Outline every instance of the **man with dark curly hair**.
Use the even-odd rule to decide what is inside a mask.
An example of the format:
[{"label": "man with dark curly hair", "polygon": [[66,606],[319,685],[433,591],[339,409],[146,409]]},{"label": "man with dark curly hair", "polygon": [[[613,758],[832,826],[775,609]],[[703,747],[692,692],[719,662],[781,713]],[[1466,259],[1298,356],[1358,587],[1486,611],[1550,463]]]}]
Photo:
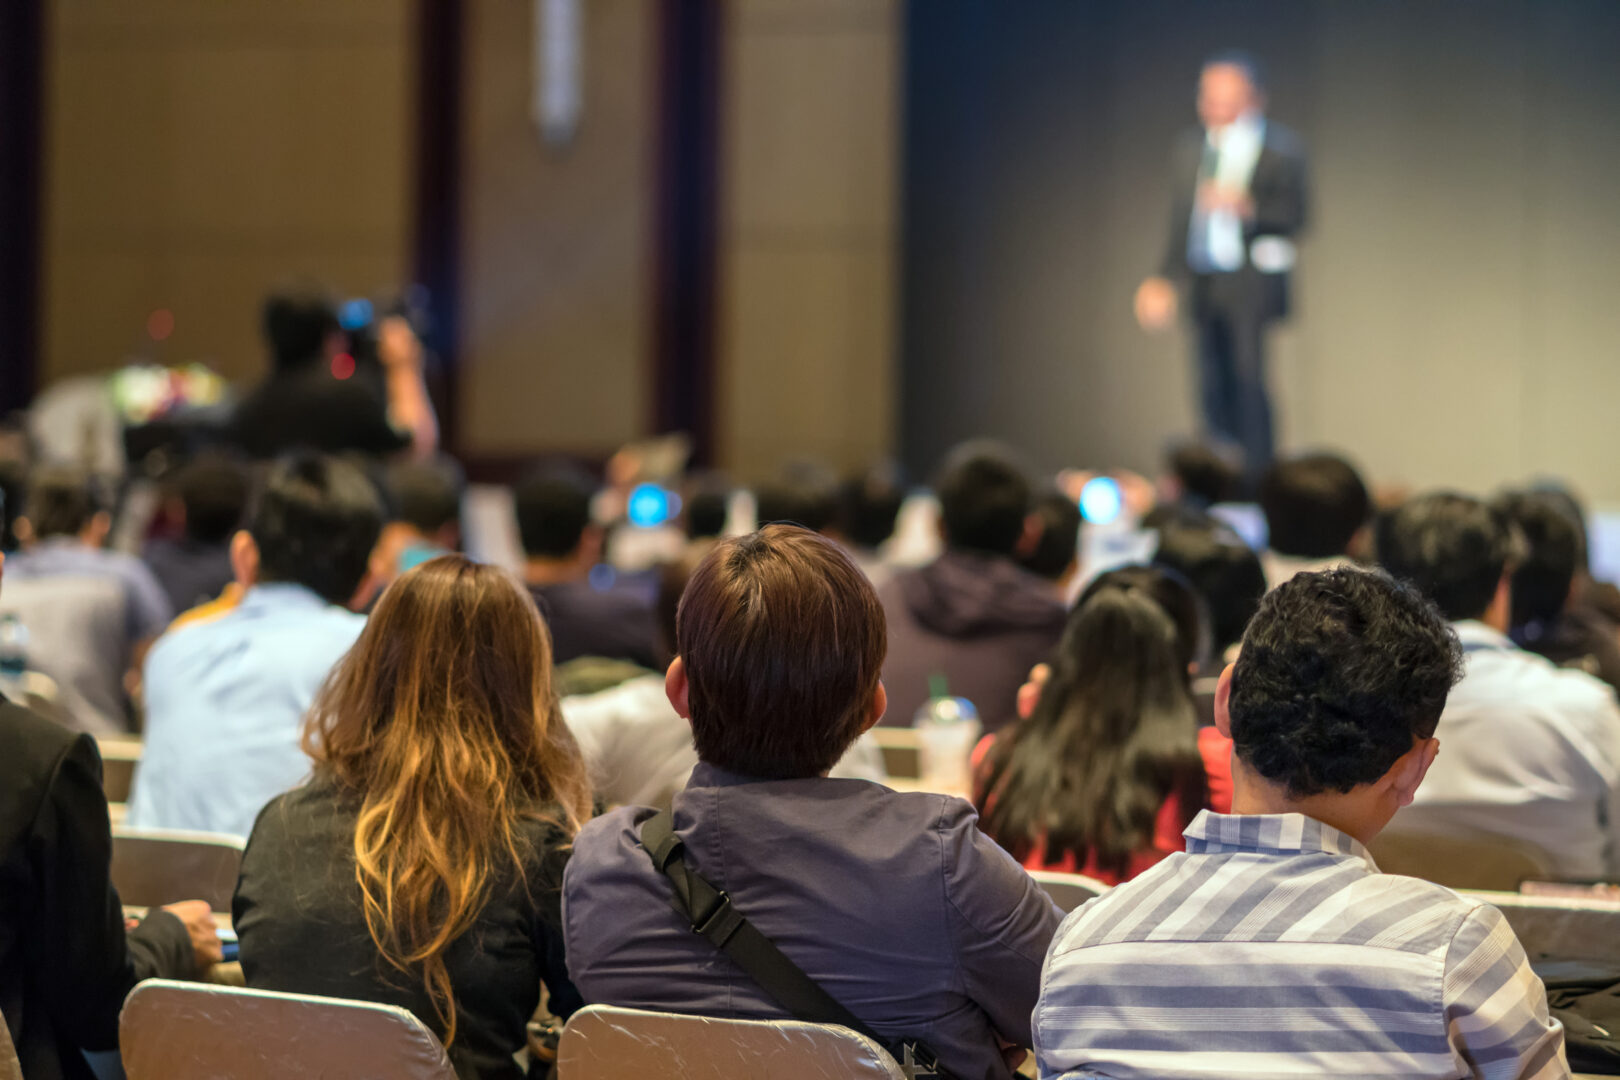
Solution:
[{"label": "man with dark curly hair", "polygon": [[1041,1077],[1150,1075],[1161,1078],[1288,1076],[1568,1078],[1562,1026],[1548,1016],[1545,992],[1499,910],[1427,882],[1379,873],[1365,846],[1411,798],[1437,754],[1436,724],[1462,668],[1460,642],[1439,611],[1414,590],[1378,573],[1341,569],[1300,574],[1267,596],[1247,631],[1239,659],[1220,676],[1216,724],[1235,741],[1233,814],[1202,813],[1186,831],[1187,849],[1076,911],[1061,926],[1046,963],[1033,1027]]}]

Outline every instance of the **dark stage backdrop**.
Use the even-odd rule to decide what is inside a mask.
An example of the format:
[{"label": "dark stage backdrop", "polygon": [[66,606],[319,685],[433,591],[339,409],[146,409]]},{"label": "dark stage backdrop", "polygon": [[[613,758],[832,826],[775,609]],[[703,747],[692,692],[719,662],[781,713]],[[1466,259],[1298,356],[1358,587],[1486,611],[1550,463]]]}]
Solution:
[{"label": "dark stage backdrop", "polygon": [[1269,67],[1274,116],[1302,133],[1311,151],[1313,219],[1302,253],[1293,321],[1273,337],[1273,378],[1285,447],[1334,446],[1349,452],[1377,479],[1481,488],[1533,474],[1564,474],[1599,502],[1620,500],[1620,4],[1605,0],[1378,2],[1120,0],[913,0],[908,9],[903,199],[902,446],[911,469],[927,470],[950,443],[975,433],[1010,438],[1040,465],[1153,467],[1167,439],[1192,430],[1191,390],[1184,336],[1146,338],[1130,317],[1131,291],[1157,260],[1167,225],[1169,143],[1192,120],[1193,89],[1200,58],[1223,47],[1246,47]]}]

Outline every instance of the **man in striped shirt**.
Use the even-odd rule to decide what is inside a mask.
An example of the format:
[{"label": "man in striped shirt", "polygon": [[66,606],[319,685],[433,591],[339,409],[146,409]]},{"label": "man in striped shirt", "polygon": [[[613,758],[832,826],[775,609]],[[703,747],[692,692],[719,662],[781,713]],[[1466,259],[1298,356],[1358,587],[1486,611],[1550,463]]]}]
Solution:
[{"label": "man in striped shirt", "polygon": [[1500,911],[1426,882],[1380,874],[1364,847],[1412,797],[1439,748],[1434,728],[1461,667],[1459,642],[1437,610],[1414,591],[1380,575],[1349,569],[1299,575],[1270,594],[1251,623],[1238,662],[1221,676],[1216,703],[1217,726],[1234,740],[1234,814],[1202,813],[1186,831],[1187,850],[1071,914],[1050,949],[1032,1025],[1040,1076],[1139,1078],[1482,1077],[1491,1080],[1568,1077],[1561,1026],[1548,1015],[1544,990]]}]

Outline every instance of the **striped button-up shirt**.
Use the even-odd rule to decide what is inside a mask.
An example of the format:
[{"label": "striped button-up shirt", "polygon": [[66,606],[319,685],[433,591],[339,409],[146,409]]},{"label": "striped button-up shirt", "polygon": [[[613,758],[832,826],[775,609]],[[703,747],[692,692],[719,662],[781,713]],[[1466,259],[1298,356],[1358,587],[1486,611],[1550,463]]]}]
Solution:
[{"label": "striped button-up shirt", "polygon": [[1187,850],[1076,910],[1065,920],[1048,954],[1033,1026],[1040,1076],[1132,1078],[1284,1078],[1317,1077],[1488,1078],[1567,1078],[1562,1026],[1549,1018],[1544,989],[1500,911],[1430,883],[1381,873],[1355,839],[1304,815],[1219,815],[1204,811],[1186,831]]}]

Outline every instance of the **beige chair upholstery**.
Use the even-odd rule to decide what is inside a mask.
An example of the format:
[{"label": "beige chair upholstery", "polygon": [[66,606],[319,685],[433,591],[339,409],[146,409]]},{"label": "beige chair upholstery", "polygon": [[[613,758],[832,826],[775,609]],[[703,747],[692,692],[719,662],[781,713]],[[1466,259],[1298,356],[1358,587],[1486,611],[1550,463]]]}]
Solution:
[{"label": "beige chair upholstery", "polygon": [[908,728],[879,726],[871,729],[869,734],[882,750],[885,768],[890,778],[918,780],[921,776],[919,743],[915,730]]},{"label": "beige chair upholstery", "polygon": [[139,738],[106,737],[97,740],[98,748],[102,761],[103,787],[108,803],[127,803],[133,786],[133,776],[141,758],[143,744]]},{"label": "beige chair upholstery", "polygon": [[0,1080],[23,1080],[21,1068],[4,1016],[0,1016]]},{"label": "beige chair upholstery", "polygon": [[1521,895],[1514,893],[1478,891],[1464,894],[1488,902],[1501,910],[1530,958],[1550,957],[1620,964],[1620,904],[1604,901]]},{"label": "beige chair upholstery", "polygon": [[285,1080],[296,1077],[328,1077],[361,1080],[454,1080],[455,1075],[439,1039],[410,1012],[398,1007],[346,1000],[150,979],[138,985],[125,1002],[120,1021],[120,1047],[127,1080]]},{"label": "beige chair upholstery", "polygon": [[236,885],[244,843],[240,838],[219,834],[173,830],[141,830],[119,825],[113,831],[112,880],[124,904],[149,908],[188,899],[208,900],[213,911],[229,912]]},{"label": "beige chair upholstery", "polygon": [[1387,873],[1416,877],[1452,888],[1512,892],[1524,881],[1547,877],[1549,862],[1543,853],[1521,842],[1498,836],[1430,833],[1389,828],[1374,840],[1369,850],[1380,869]]},{"label": "beige chair upholstery", "polygon": [[1109,885],[1084,875],[1049,871],[1031,871],[1030,875],[1064,913],[1071,912],[1088,901],[1109,891]]},{"label": "beige chair upholstery", "polygon": [[728,1020],[591,1005],[575,1013],[563,1031],[559,1047],[559,1080],[752,1080],[763,1077],[790,1077],[794,1080],[903,1080],[904,1074],[891,1056],[874,1042],[846,1028],[791,1021]]}]

